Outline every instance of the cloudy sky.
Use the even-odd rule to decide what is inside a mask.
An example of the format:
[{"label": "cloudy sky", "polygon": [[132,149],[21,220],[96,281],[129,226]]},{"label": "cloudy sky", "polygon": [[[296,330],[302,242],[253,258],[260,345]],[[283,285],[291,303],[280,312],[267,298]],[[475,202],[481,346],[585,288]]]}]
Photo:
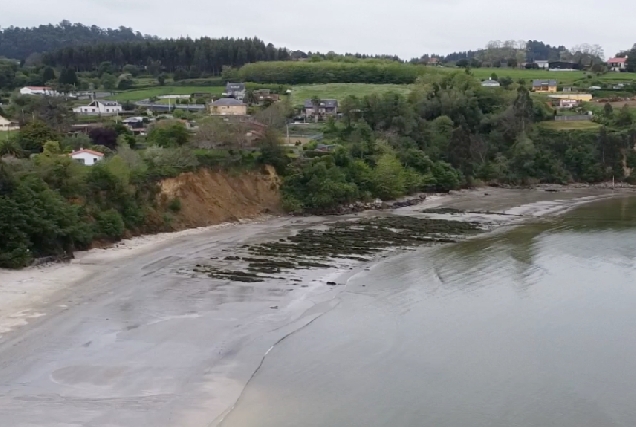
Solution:
[{"label": "cloudy sky", "polygon": [[484,47],[489,40],[524,40],[533,39],[568,47],[583,43],[600,44],[608,57],[636,43],[636,37],[620,17],[636,16],[636,0],[536,0],[532,1],[504,0],[323,0],[316,1],[268,0],[225,1],[221,0],[64,0],[52,3],[48,0],[3,1],[0,17],[0,26],[30,26],[66,20],[108,27],[126,26],[145,33],[168,37],[232,36],[236,37],[255,36],[279,46],[302,50],[396,54],[407,59],[427,53],[445,53]]}]

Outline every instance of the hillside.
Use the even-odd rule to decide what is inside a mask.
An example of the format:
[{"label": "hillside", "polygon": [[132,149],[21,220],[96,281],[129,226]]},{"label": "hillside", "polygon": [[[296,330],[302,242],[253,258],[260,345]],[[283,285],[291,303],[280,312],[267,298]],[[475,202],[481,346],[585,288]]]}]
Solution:
[{"label": "hillside", "polygon": [[94,25],[89,26],[78,23],[71,23],[67,21],[63,21],[55,26],[51,24],[28,28],[12,27],[0,29],[0,57],[24,60],[34,53],[41,53],[74,46],[111,42],[120,42],[141,41],[158,38],[154,36],[144,35],[129,28],[122,26],[116,29],[107,29],[98,27]]},{"label": "hillside", "polygon": [[173,226],[175,229],[205,226],[219,224],[225,222],[254,217],[266,213],[281,212],[281,205],[279,189],[280,179],[272,167],[267,166],[260,171],[245,171],[241,173],[231,173],[220,171],[212,171],[205,169],[181,174],[177,177],[164,179],[160,184],[162,197],[168,200],[180,199],[182,207],[176,216]]}]

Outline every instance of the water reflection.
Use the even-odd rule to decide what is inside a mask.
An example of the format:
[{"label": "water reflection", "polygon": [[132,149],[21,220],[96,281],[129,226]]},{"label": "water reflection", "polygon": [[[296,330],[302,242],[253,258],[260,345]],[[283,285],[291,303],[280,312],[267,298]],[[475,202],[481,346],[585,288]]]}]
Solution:
[{"label": "water reflection", "polygon": [[411,252],[390,260],[351,281],[339,306],[274,348],[233,413],[228,416],[223,426],[320,427],[330,425],[375,427],[394,426],[479,427],[633,427],[636,416],[636,284],[636,199],[622,198],[582,207],[561,218],[537,222],[459,244]]}]

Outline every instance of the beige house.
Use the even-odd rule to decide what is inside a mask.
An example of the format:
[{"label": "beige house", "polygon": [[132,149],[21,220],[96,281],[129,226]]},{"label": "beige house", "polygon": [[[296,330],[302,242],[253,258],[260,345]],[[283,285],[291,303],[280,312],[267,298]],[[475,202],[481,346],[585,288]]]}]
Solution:
[{"label": "beige house", "polygon": [[540,93],[556,93],[558,89],[557,82],[556,80],[533,80],[532,90],[535,92]]},{"label": "beige house", "polygon": [[551,99],[563,99],[581,101],[587,102],[592,101],[593,97],[590,93],[560,93],[547,96]]},{"label": "beige house", "polygon": [[232,98],[222,98],[210,104],[210,114],[220,116],[232,116],[247,115],[247,105],[240,101],[236,99]]},{"label": "beige house", "polygon": [[18,124],[7,119],[1,116],[0,117],[0,132],[3,131],[15,131],[20,129],[19,125]]}]

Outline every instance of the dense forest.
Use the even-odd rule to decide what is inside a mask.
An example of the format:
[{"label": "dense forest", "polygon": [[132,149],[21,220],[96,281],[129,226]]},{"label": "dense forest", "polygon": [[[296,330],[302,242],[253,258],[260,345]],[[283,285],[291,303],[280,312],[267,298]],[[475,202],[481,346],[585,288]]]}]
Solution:
[{"label": "dense forest", "polygon": [[75,46],[109,42],[123,42],[152,40],[157,38],[155,37],[141,34],[123,26],[116,29],[106,29],[95,26],[87,26],[77,23],[73,24],[67,21],[63,21],[57,25],[48,24],[30,28],[9,27],[0,30],[0,57],[22,60],[26,60],[30,55]]},{"label": "dense forest", "polygon": [[285,60],[291,56],[286,49],[277,48],[256,38],[235,39],[231,38],[212,39],[207,37],[199,39],[184,39],[137,42],[111,43],[69,47],[45,54],[44,61],[47,65],[58,67],[72,68],[76,71],[92,71],[97,69],[102,62],[109,62],[120,71],[126,64],[141,67],[151,66],[156,63],[163,71],[174,72],[181,70],[189,71],[196,70],[201,73],[220,75],[224,67],[239,67],[250,62]]},{"label": "dense forest", "polygon": [[[540,123],[552,119],[553,112],[546,104],[533,100],[524,84],[512,83],[506,88],[485,88],[468,72],[442,73],[421,74],[409,97],[394,93],[346,98],[341,104],[342,119],[325,122],[323,142],[330,150],[317,150],[314,142],[291,152],[282,146],[279,132],[294,112],[289,103],[279,102],[256,112],[257,119],[271,125],[254,150],[244,150],[245,128],[212,118],[198,120],[199,132],[191,135],[181,121],[169,120],[159,122],[150,130],[141,147],[127,128],[115,123],[92,130],[87,137],[66,135],[71,119],[66,101],[32,97],[19,98],[6,113],[25,122],[20,131],[0,143],[0,252],[0,267],[21,267],[42,256],[69,256],[77,248],[88,247],[94,241],[115,241],[129,234],[169,230],[181,206],[179,199],[165,200],[158,197],[158,180],[201,167],[215,167],[249,169],[265,164],[274,166],[282,178],[283,203],[286,210],[321,213],[336,212],[339,206],[361,200],[392,199],[420,191],[446,191],[472,185],[596,182],[612,179],[631,181],[630,168],[636,167],[636,122],[628,107],[615,111],[609,104],[596,118],[600,131],[550,131]],[[81,146],[104,152],[107,158],[96,166],[86,167],[72,161],[66,153]]]}]

